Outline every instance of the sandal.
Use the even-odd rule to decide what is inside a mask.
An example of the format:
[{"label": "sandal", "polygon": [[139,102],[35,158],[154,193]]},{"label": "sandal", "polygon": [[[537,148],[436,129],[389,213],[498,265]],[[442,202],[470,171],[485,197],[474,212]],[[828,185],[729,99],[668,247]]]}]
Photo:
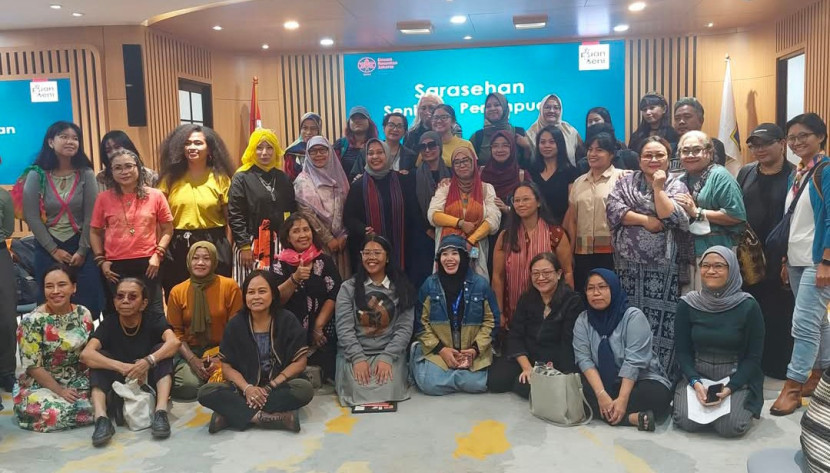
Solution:
[{"label": "sandal", "polygon": [[654,420],[654,415],[653,411],[649,410],[648,411],[640,412],[638,415],[638,431],[644,431],[653,432],[656,428],[656,424]]}]

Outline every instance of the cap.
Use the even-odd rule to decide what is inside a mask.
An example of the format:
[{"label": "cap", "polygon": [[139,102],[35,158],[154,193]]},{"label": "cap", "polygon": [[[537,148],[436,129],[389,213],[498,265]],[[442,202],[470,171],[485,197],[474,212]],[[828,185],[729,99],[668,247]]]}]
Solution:
[{"label": "cap", "polygon": [[352,107],[349,113],[349,118],[357,114],[360,114],[366,117],[366,118],[370,118],[370,115],[366,107],[362,106],[356,106]]},{"label": "cap", "polygon": [[438,260],[442,251],[449,248],[453,248],[468,254],[467,244],[466,240],[459,235],[451,234],[441,239],[439,246],[436,252],[436,260]]},{"label": "cap", "polygon": [[759,138],[766,141],[778,141],[784,139],[785,135],[782,129],[774,123],[762,123],[757,126],[748,137],[746,141],[748,145],[753,138]]}]

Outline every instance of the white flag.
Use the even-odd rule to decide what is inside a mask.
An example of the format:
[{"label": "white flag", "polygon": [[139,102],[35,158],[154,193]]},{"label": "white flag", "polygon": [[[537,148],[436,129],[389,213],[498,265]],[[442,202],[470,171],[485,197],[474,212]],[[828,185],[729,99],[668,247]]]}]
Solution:
[{"label": "white flag", "polygon": [[727,163],[731,160],[740,166],[742,162],[740,141],[731,77],[731,61],[728,57],[726,60],[726,70],[724,78],[718,138],[724,145]]}]

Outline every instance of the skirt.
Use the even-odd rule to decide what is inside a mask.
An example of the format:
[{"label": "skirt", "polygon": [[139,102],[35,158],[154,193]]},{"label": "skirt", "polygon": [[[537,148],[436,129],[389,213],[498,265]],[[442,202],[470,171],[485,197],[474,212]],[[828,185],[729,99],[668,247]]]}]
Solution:
[{"label": "skirt", "polygon": [[[377,402],[400,401],[409,399],[409,375],[407,365],[406,356],[400,356],[392,363],[392,379],[381,385],[377,384],[373,377],[367,385],[359,385],[354,377],[352,364],[348,362],[342,354],[338,353],[336,360],[336,377],[335,384],[338,397],[342,406],[351,406]],[[369,364],[371,373],[373,371],[380,355],[368,355],[366,360]]]}]

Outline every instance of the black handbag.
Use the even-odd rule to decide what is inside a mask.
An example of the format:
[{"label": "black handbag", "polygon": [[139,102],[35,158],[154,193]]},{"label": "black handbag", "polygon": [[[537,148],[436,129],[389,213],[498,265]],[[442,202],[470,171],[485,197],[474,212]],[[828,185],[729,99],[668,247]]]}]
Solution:
[{"label": "black handbag", "polygon": [[782,219],[770,232],[765,241],[765,247],[770,254],[779,259],[786,256],[788,248],[791,222],[792,215],[801,195],[808,186],[813,173],[819,168],[821,163],[819,163],[811,169],[802,181],[802,184]]}]

